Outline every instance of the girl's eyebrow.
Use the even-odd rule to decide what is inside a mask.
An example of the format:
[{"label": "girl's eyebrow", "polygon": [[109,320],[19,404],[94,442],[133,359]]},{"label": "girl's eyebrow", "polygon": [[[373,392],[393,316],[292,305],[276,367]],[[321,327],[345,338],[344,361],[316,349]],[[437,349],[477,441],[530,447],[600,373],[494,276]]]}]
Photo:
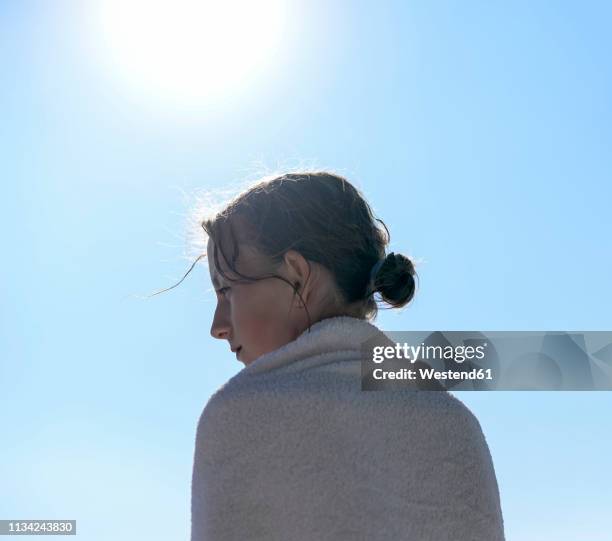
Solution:
[{"label": "girl's eyebrow", "polygon": [[218,276],[219,276],[217,271],[215,268],[211,268],[211,273],[210,273],[212,285],[219,288],[219,284],[220,285]]},{"label": "girl's eyebrow", "polygon": [[225,280],[222,276],[221,279],[219,274],[215,272],[213,275],[212,279],[212,283],[215,288],[220,288],[225,282]]}]

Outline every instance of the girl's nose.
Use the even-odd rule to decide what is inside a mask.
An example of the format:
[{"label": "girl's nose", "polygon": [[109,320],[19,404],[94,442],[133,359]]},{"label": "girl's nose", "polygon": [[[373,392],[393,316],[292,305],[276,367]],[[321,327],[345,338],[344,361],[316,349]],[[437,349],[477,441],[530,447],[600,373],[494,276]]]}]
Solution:
[{"label": "girl's nose", "polygon": [[231,329],[228,321],[220,315],[218,309],[215,314],[211,328],[211,337],[219,339],[228,339],[230,335],[230,331]]}]

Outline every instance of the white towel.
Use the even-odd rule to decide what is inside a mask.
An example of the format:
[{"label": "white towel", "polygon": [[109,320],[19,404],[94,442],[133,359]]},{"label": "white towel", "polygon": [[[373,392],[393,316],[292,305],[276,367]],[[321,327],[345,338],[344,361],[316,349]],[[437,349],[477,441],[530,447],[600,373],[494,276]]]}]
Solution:
[{"label": "white towel", "polygon": [[446,391],[397,390],[389,391],[361,391],[361,344],[377,334],[389,340],[377,327],[365,320],[343,316],[323,319],[289,343],[254,360],[214,393],[204,408],[197,427],[192,485],[191,541],[322,541],[331,540],[496,541],[504,539],[499,493],[491,456],[479,423],[465,405]]}]

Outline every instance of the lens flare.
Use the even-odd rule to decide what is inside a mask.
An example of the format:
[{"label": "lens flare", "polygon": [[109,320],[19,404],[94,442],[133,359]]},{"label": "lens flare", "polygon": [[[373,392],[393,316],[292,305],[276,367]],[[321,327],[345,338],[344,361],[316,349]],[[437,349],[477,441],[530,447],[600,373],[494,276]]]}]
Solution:
[{"label": "lens flare", "polygon": [[241,89],[274,61],[280,48],[285,16],[284,3],[279,0],[225,0],[216,2],[204,0],[175,0],[171,1],[141,0],[102,0],[99,17],[105,49],[123,78],[146,96],[157,95],[181,101],[188,100],[207,101]]}]

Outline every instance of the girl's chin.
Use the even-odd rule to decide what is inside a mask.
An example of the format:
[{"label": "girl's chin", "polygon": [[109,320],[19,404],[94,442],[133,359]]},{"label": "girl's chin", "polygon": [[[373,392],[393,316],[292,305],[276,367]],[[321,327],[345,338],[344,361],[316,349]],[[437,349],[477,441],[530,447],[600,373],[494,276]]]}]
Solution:
[{"label": "girl's chin", "polygon": [[236,359],[246,365],[250,364],[249,363],[249,360],[244,357],[243,349],[241,346],[236,352]]}]

